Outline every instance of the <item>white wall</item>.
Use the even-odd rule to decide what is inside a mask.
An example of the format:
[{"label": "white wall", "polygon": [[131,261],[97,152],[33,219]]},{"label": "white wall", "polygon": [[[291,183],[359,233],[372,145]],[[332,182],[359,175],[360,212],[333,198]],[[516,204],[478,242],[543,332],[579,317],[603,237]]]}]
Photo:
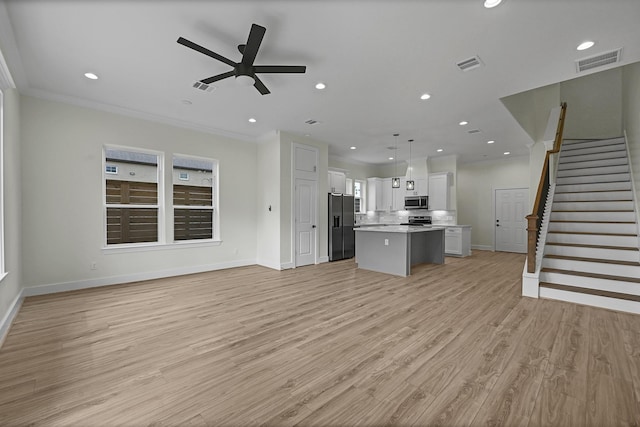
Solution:
[{"label": "white wall", "polygon": [[[3,138],[4,146],[3,157],[4,179],[4,201],[5,219],[4,223],[5,241],[5,270],[9,273],[0,283],[0,328],[10,326],[1,322],[9,312],[21,289],[22,279],[22,247],[20,230],[21,230],[21,203],[20,154],[20,96],[16,90],[8,89],[4,91],[4,117]],[[0,331],[1,340],[3,331]]]},{"label": "white wall", "polygon": [[458,199],[458,223],[472,226],[471,240],[474,247],[493,248],[494,231],[493,194],[496,189],[525,188],[529,187],[529,160],[527,156],[519,156],[504,159],[483,161],[471,163],[459,164],[457,169],[458,183],[457,189]]},{"label": "white wall", "polygon": [[617,68],[593,74],[567,81],[561,83],[561,99],[568,103],[564,132],[564,139],[610,138],[622,136],[622,67]]},{"label": "white wall", "polygon": [[281,269],[280,256],[280,222],[281,208],[280,179],[280,138],[279,133],[273,133],[258,146],[258,169],[256,186],[257,190],[257,264],[277,269]]},{"label": "white wall", "polygon": [[624,66],[622,81],[623,105],[623,125],[629,145],[630,162],[634,174],[633,178],[636,191],[636,204],[640,199],[640,62]]},{"label": "white wall", "polygon": [[[221,267],[256,263],[257,145],[227,138],[85,108],[29,97],[22,97],[20,102],[22,187],[22,228],[23,282],[25,286],[31,286],[133,276],[143,273],[156,274],[193,268]],[[171,183],[172,175],[171,160],[174,153],[218,159],[220,180],[220,224],[222,244],[218,246],[170,246],[166,249],[125,252],[103,251],[102,150],[104,144],[128,146],[165,152],[164,180]],[[165,199],[170,200],[171,186],[165,186]],[[89,270],[90,262],[97,262],[97,270]]]}]

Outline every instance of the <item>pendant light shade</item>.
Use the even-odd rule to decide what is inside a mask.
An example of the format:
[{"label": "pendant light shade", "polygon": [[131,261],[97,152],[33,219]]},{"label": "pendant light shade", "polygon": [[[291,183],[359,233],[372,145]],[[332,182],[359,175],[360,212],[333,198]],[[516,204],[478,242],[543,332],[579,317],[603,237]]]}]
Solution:
[{"label": "pendant light shade", "polygon": [[415,183],[412,179],[412,171],[411,150],[411,146],[413,141],[411,138],[409,141],[408,139],[409,145],[410,154],[409,159],[409,167],[408,165],[409,173],[409,180],[406,181],[406,190],[410,191],[414,191],[415,187]]},{"label": "pendant light shade", "polygon": [[400,188],[400,179],[397,175],[397,144],[398,146],[397,138],[400,134],[396,133],[392,136],[394,136],[396,141],[395,144],[394,166],[394,175],[396,175],[396,177],[392,178],[391,183],[392,181],[392,188],[394,189],[396,188]]}]

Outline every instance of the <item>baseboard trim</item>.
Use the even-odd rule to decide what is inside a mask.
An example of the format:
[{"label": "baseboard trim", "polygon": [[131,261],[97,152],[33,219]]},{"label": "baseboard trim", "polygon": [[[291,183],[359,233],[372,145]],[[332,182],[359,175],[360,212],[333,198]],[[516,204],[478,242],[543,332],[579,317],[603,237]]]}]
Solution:
[{"label": "baseboard trim", "polygon": [[20,309],[24,300],[23,289],[15,298],[9,307],[9,309],[0,323],[0,348],[1,348],[10,329],[12,324]]},{"label": "baseboard trim", "polygon": [[327,256],[321,256],[323,257],[319,257],[318,262],[318,264],[323,263],[329,262],[329,257]]},{"label": "baseboard trim", "polygon": [[292,269],[294,268],[294,264],[290,262],[286,263],[281,264],[280,268],[281,270]]},{"label": "baseboard trim", "polygon": [[115,276],[93,279],[34,286],[23,288],[22,297],[43,295],[91,288],[105,286],[115,285],[140,281],[157,279],[211,271],[253,265],[257,264],[255,259],[250,259],[195,266],[174,269],[136,273],[127,275]]},{"label": "baseboard trim", "polygon": [[282,268],[282,266],[277,262],[272,262],[268,261],[258,260],[257,263],[257,265],[276,270],[281,270]]},{"label": "baseboard trim", "polygon": [[471,245],[471,249],[474,250],[481,250],[492,251],[494,250],[493,246],[487,245]]}]

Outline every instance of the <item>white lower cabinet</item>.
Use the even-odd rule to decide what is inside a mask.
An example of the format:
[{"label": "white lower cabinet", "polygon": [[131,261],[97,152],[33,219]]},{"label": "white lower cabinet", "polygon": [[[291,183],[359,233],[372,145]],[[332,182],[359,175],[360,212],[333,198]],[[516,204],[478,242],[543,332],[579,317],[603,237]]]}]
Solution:
[{"label": "white lower cabinet", "polygon": [[471,245],[470,241],[471,227],[460,227],[450,226],[445,229],[445,255],[467,256],[471,255]]}]

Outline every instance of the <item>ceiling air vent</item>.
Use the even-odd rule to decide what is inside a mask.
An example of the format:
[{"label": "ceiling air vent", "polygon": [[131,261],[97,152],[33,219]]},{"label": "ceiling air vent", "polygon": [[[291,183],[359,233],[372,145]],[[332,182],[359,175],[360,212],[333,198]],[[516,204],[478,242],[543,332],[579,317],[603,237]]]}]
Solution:
[{"label": "ceiling air vent", "polygon": [[468,71],[479,67],[483,65],[483,64],[479,57],[478,56],[474,56],[474,57],[469,58],[459,62],[456,64],[460,70],[464,71]]},{"label": "ceiling air vent", "polygon": [[615,63],[620,62],[621,58],[621,48],[615,50],[607,52],[579,60],[576,61],[576,66],[577,72],[582,72],[607,65]]},{"label": "ceiling air vent", "polygon": [[474,134],[482,132],[478,129],[473,129],[468,131],[469,134]]},{"label": "ceiling air vent", "polygon": [[203,83],[199,81],[197,81],[193,83],[192,87],[199,90],[207,92],[211,92],[214,88],[214,86]]},{"label": "ceiling air vent", "polygon": [[305,123],[309,125],[314,125],[318,123],[319,123],[319,121],[312,119],[308,119],[310,120],[306,120]]}]

